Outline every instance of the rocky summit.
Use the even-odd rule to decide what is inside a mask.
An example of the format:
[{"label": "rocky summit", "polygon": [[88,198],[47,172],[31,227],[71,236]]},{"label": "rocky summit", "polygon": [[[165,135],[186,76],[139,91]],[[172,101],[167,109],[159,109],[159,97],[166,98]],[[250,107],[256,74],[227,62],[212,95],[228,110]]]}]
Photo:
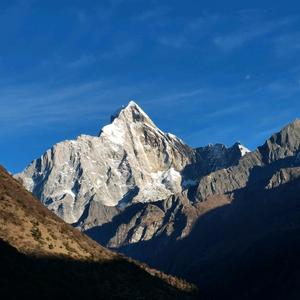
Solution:
[{"label": "rocky summit", "polygon": [[152,121],[149,117],[135,102],[131,101],[111,117],[111,124],[103,127],[98,136],[81,135],[75,140],[66,140],[55,145],[39,158],[35,160],[21,173],[16,175],[23,183],[27,190],[33,192],[49,209],[53,211],[65,221],[76,225],[83,229],[88,229],[108,222],[125,208],[136,203],[146,203],[166,199],[173,195],[179,194],[197,185],[200,177],[214,171],[236,163],[248,150],[238,143],[229,148],[219,144],[193,149],[187,145],[179,138],[171,134],[162,132]]}]

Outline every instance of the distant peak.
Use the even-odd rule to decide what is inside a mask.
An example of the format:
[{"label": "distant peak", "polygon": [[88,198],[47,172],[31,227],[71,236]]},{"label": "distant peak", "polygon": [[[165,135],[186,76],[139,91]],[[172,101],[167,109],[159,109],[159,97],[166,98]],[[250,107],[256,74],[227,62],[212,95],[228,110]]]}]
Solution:
[{"label": "distant peak", "polygon": [[127,105],[127,107],[129,107],[134,106],[139,107],[137,103],[134,101],[132,100],[131,99]]},{"label": "distant peak", "polygon": [[285,126],[278,132],[273,134],[270,138],[271,141],[275,139],[276,136],[280,136],[288,134],[288,135],[294,132],[294,133],[299,132],[300,128],[300,119],[296,118],[295,120]]},{"label": "distant peak", "polygon": [[142,126],[146,125],[146,126],[161,132],[153,122],[150,118],[136,102],[131,100],[127,105],[122,105],[111,117],[111,124],[104,126],[100,132],[100,136],[103,132],[112,138],[117,135],[117,137],[114,141],[119,143],[120,139],[121,132],[124,132],[128,126],[128,124],[136,124],[136,126]]},{"label": "distant peak", "polygon": [[123,104],[118,110],[119,113],[120,111],[128,109],[134,107],[141,109],[137,103],[135,101],[131,100],[132,101],[129,101],[127,105],[125,105]]},{"label": "distant peak", "polygon": [[127,105],[122,105],[111,117],[111,122],[113,122],[113,120],[119,117],[121,113],[122,112],[126,112],[130,111],[131,112],[135,111],[135,113],[143,115],[149,118],[145,112],[143,110],[135,101],[131,100],[132,101],[129,101]]},{"label": "distant peak", "polygon": [[151,119],[139,105],[134,101],[130,101],[127,105],[128,106],[123,106],[117,115],[114,119],[117,117],[118,119],[120,118],[124,120],[126,120],[126,122],[143,123],[148,125],[149,126],[156,128],[156,126]]},{"label": "distant peak", "polygon": [[297,118],[289,125],[300,126],[300,119]]},{"label": "distant peak", "polygon": [[145,113],[145,112],[135,101],[131,100],[126,106],[124,106],[122,110],[126,111],[135,112],[137,114],[143,115],[145,117],[149,119],[151,118]]},{"label": "distant peak", "polygon": [[300,119],[297,118],[295,119],[290,123],[283,128],[283,129],[288,127],[295,126],[300,126]]},{"label": "distant peak", "polygon": [[233,147],[237,147],[239,150],[242,156],[243,156],[247,153],[251,152],[250,150],[243,145],[242,145],[240,141],[237,141],[233,146]]}]

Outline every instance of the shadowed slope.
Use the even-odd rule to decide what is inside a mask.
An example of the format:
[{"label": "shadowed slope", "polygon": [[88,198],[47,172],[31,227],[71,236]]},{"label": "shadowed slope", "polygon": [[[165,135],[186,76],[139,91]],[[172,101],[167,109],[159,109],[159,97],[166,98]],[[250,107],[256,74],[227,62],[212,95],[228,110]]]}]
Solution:
[{"label": "shadowed slope", "polygon": [[185,299],[189,299],[183,292],[181,293],[156,277],[152,276],[148,273],[143,271],[139,266],[123,259],[117,259],[100,262],[75,261],[75,260],[51,257],[31,257],[20,253],[14,248],[0,240],[0,265],[1,263],[0,276],[1,295],[6,299],[76,299]]},{"label": "shadowed slope", "polygon": [[12,298],[19,299],[26,296],[32,299],[49,299],[55,297],[73,299],[191,299],[194,287],[186,282],[149,268],[125,257],[114,253],[100,246],[89,238],[61,220],[46,208],[28,192],[2,168],[0,168],[0,261],[1,268],[0,275],[0,287],[2,295],[5,295],[5,299]]},{"label": "shadowed slope", "polygon": [[[208,211],[199,218],[186,238],[178,241],[172,240],[163,249],[156,246],[161,242],[155,239],[121,249],[125,253],[133,253],[137,256],[145,251],[147,255],[145,260],[153,266],[167,272],[181,276],[197,284],[202,292],[210,299],[299,299],[300,291],[300,254],[300,167],[285,169],[281,169],[278,173],[283,175],[273,175],[270,179],[270,183],[274,184],[274,178],[281,177],[281,185],[269,189],[263,188],[265,181],[258,185],[235,191],[231,203]],[[155,259],[144,249],[157,249]],[[284,177],[289,181],[284,183]]]}]

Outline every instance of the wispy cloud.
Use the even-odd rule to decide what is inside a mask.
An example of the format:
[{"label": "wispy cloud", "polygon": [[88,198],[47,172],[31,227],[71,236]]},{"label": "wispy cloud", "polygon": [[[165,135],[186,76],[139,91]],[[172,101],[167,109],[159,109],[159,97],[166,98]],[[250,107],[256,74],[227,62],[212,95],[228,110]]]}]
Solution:
[{"label": "wispy cloud", "polygon": [[226,53],[242,47],[257,39],[271,35],[276,35],[282,30],[293,24],[296,18],[292,16],[284,17],[277,19],[268,17],[264,12],[257,10],[246,10],[231,14],[202,13],[202,15],[194,18],[173,20],[172,18],[167,19],[168,22],[173,24],[173,27],[168,26],[157,35],[157,41],[162,45],[175,48],[200,45],[205,39],[208,46],[211,43],[218,49]]},{"label": "wispy cloud", "polygon": [[94,81],[83,84],[75,84],[60,88],[58,87],[36,86],[14,86],[10,88],[0,89],[1,100],[0,103],[0,125],[3,130],[1,136],[7,134],[12,130],[16,130],[28,128],[35,129],[52,124],[60,125],[63,124],[73,124],[86,118],[101,120],[105,116],[109,116],[116,108],[118,100],[120,105],[126,103],[130,98],[124,99],[125,95],[136,93],[137,87],[117,87],[112,88],[108,82],[98,81]]},{"label": "wispy cloud", "polygon": [[296,32],[292,33],[281,35],[275,38],[274,40],[275,52],[278,57],[289,57],[300,54],[300,32]]},{"label": "wispy cloud", "polygon": [[82,9],[76,9],[73,11],[79,23],[83,24],[84,25],[92,21],[98,20],[99,21],[107,21],[113,17],[116,13],[118,10],[120,6],[124,1],[125,0],[111,0],[107,1],[100,1],[94,5],[90,6],[85,6],[84,5],[85,9],[81,8]]},{"label": "wispy cloud", "polygon": [[186,47],[191,47],[197,45],[198,41],[210,35],[216,28],[220,23],[222,19],[221,15],[204,13],[202,15],[195,18],[182,20],[182,19],[177,20],[177,21],[172,18],[165,20],[172,24],[178,22],[177,30],[174,31],[174,26],[166,26],[167,29],[162,31],[157,37],[157,40],[161,45],[175,48]]},{"label": "wispy cloud", "polygon": [[83,54],[83,55],[76,59],[67,63],[66,64],[67,67],[74,68],[79,68],[91,65],[92,64],[97,61],[97,58],[92,54]]},{"label": "wispy cloud", "polygon": [[234,103],[234,105],[231,105],[225,108],[216,110],[210,113],[208,113],[207,117],[212,118],[216,118],[222,116],[226,116],[238,113],[238,112],[246,110],[246,109],[251,107],[250,103],[246,102],[242,103]]},{"label": "wispy cloud", "polygon": [[207,90],[203,89],[195,89],[188,91],[182,91],[174,92],[164,96],[164,95],[159,96],[155,98],[145,101],[145,103],[158,104],[158,103],[162,105],[170,105],[170,103],[175,103],[186,102],[189,98],[194,99],[194,97],[198,97],[205,94]]},{"label": "wispy cloud", "polygon": [[170,10],[170,8],[166,6],[159,5],[155,7],[154,8],[142,11],[140,14],[136,15],[133,19],[133,21],[145,22],[146,21],[151,21],[159,19],[162,17],[164,17]]},{"label": "wispy cloud", "polygon": [[83,54],[74,60],[64,63],[64,65],[68,68],[81,68],[89,66],[93,64],[99,63],[105,60],[116,59],[118,59],[123,58],[132,54],[136,51],[137,51],[139,47],[135,41],[126,41],[126,42],[113,45],[112,47],[96,54],[95,53],[91,54]]},{"label": "wispy cloud", "polygon": [[291,97],[296,94],[300,92],[300,86],[298,80],[299,79],[288,79],[284,78],[282,79],[273,81],[268,83],[264,86],[264,90],[269,93],[277,94],[279,99],[280,96],[288,97]]},{"label": "wispy cloud", "polygon": [[107,50],[99,55],[99,59],[101,60],[105,59],[122,58],[129,55],[133,54],[134,52],[138,50],[139,46],[137,41],[133,40],[128,40],[130,41],[123,42],[119,42],[115,44],[112,48]]},{"label": "wispy cloud", "polygon": [[186,32],[195,32],[199,35],[203,35],[210,34],[218,25],[224,21],[224,16],[220,15],[221,14],[209,13],[203,13],[203,15],[190,20],[188,22],[186,26]]},{"label": "wispy cloud", "polygon": [[261,20],[259,21],[255,18],[253,21],[242,25],[238,30],[227,33],[222,34],[215,37],[213,39],[214,44],[224,52],[229,52],[236,49],[241,47],[251,42],[256,39],[267,35],[273,33],[287,25],[290,25],[293,19],[289,18],[278,20]]},{"label": "wispy cloud", "polygon": [[161,45],[175,48],[179,48],[185,45],[188,45],[187,40],[184,36],[179,36],[173,35],[175,36],[162,36],[158,37],[158,41]]}]

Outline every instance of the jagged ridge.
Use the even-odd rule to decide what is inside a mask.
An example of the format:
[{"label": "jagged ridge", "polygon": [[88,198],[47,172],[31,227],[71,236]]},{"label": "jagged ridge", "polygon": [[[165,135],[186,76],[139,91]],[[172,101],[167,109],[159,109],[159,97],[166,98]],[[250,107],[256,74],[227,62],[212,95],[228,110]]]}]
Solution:
[{"label": "jagged ridge", "polygon": [[151,202],[165,199],[172,195],[179,194],[183,191],[198,184],[199,178],[215,170],[235,164],[244,153],[240,145],[236,143],[231,149],[219,144],[197,149],[192,149],[181,140],[172,134],[165,134],[155,125],[149,117],[135,102],[132,101],[112,116],[112,123],[103,127],[98,137],[82,135],[73,141],[66,141],[56,144],[38,159],[34,161],[20,174],[15,177],[22,180],[25,187],[36,195],[45,205],[68,223],[75,223],[83,229],[87,229],[108,222],[125,207],[137,202]]}]

